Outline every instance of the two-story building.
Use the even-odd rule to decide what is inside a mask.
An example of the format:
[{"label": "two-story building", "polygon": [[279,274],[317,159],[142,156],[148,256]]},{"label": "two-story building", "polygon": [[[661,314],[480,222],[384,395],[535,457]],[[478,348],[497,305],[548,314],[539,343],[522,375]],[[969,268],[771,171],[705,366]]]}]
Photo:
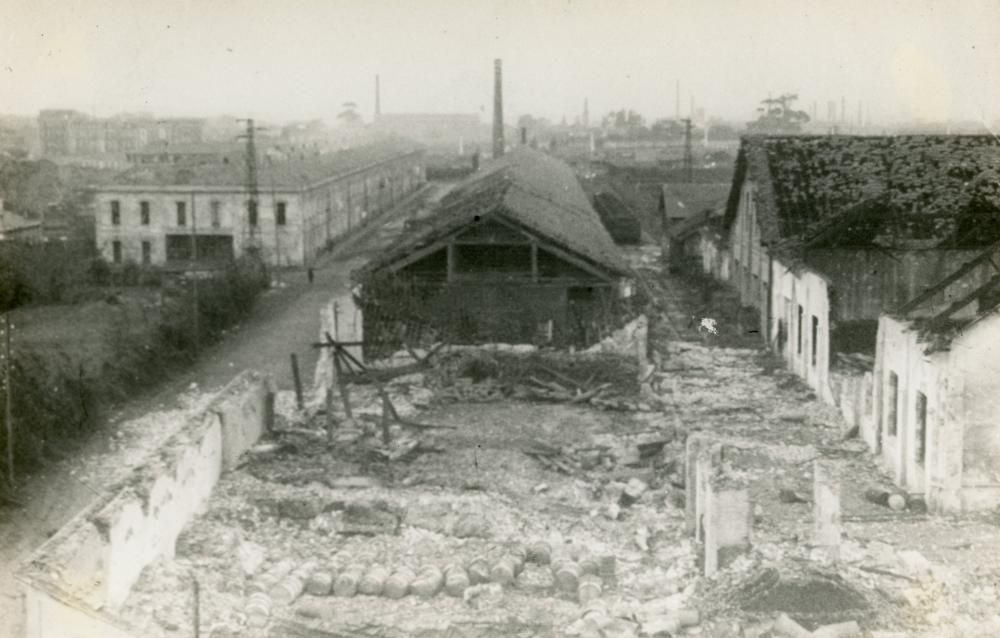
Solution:
[{"label": "two-story building", "polygon": [[112,263],[132,262],[150,267],[229,260],[254,247],[268,263],[285,266],[307,266],[326,245],[404,200],[425,182],[424,154],[411,143],[389,139],[375,144],[327,154],[304,153],[280,160],[264,156],[257,159],[255,197],[252,193],[245,154],[236,161],[226,155],[220,162],[195,165],[173,164],[142,166],[124,172],[114,184],[95,189],[94,207],[97,248]]}]

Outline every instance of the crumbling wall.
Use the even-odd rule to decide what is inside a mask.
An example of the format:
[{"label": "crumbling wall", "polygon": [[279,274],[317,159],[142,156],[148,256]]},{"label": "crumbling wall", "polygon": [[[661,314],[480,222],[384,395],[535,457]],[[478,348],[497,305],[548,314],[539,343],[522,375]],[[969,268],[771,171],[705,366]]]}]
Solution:
[{"label": "crumbling wall", "polygon": [[[911,493],[924,493],[929,490],[955,492],[962,473],[961,455],[954,459],[954,449],[961,450],[964,442],[960,428],[954,428],[946,383],[948,364],[947,353],[925,354],[917,330],[907,322],[883,316],[880,321],[875,375],[877,386],[876,397],[879,421],[875,423],[875,450],[880,450],[880,458],[899,485]],[[926,441],[922,462],[918,450],[921,444],[916,405],[918,392],[926,397]],[[895,402],[893,398],[891,377],[894,373],[896,380]]]},{"label": "crumbling wall", "polygon": [[961,451],[962,485],[962,510],[978,510],[994,508],[1000,503],[1000,430],[997,426],[1000,411],[1000,317],[991,313],[970,326],[951,343],[949,378],[947,384],[954,409],[950,412],[956,422],[950,427],[949,438],[955,430],[961,431],[955,435],[964,443]]},{"label": "crumbling wall", "polygon": [[844,420],[846,432],[856,429],[859,435],[863,437],[870,448],[874,449],[875,444],[874,439],[875,430],[874,415],[874,377],[872,371],[852,368],[842,369],[834,369],[829,372],[830,387],[834,402],[838,407]]},{"label": "crumbling wall", "polygon": [[103,492],[100,498],[73,519],[30,557],[17,575],[25,588],[27,638],[82,636],[127,636],[127,630],[115,624],[110,612],[123,603],[144,568],[159,557],[173,557],[176,539],[185,525],[203,509],[221,473],[235,465],[240,455],[267,429],[269,381],[255,372],[245,372],[234,379],[208,407],[196,414],[152,456],[134,470],[127,479]]},{"label": "crumbling wall", "polygon": [[106,611],[94,609],[57,591],[54,595],[38,587],[27,587],[25,593],[25,638],[57,637],[62,638],[133,638],[135,634]]},{"label": "crumbling wall", "polygon": [[729,250],[715,233],[709,230],[704,230],[700,237],[700,250],[702,258],[702,266],[704,274],[709,275],[718,281],[728,282],[730,278],[731,256]]}]

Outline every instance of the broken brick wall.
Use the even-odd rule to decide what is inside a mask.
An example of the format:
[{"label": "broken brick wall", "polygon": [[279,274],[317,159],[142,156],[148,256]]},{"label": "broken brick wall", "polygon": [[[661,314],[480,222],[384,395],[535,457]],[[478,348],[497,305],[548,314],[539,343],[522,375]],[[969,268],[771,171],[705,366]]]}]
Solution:
[{"label": "broken brick wall", "polygon": [[834,402],[839,409],[844,421],[844,429],[845,433],[857,428],[858,433],[873,449],[874,443],[874,377],[872,371],[852,368],[834,368],[829,371],[829,383]]},{"label": "broken brick wall", "polygon": [[[18,574],[26,593],[29,638],[67,637],[67,628],[49,621],[55,617],[71,617],[82,614],[96,623],[109,622],[107,614],[123,603],[145,566],[162,556],[172,558],[177,537],[185,525],[203,509],[221,473],[235,465],[239,457],[267,428],[269,380],[253,372],[245,372],[233,380],[208,407],[191,416],[183,427],[123,481],[105,491],[97,501],[74,518],[30,557]],[[125,635],[110,629],[105,635]],[[103,635],[99,631],[79,636]]]}]

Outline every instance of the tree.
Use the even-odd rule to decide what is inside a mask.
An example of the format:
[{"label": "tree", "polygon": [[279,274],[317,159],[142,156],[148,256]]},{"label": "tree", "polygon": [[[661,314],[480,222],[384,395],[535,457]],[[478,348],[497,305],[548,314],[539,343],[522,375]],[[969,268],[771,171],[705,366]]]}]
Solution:
[{"label": "tree", "polygon": [[793,109],[794,102],[799,98],[796,94],[783,94],[776,98],[768,98],[761,101],[761,106],[757,109],[758,117],[755,121],[748,123],[748,128],[751,132],[785,134],[802,132],[802,126],[810,120],[809,115],[804,111]]}]

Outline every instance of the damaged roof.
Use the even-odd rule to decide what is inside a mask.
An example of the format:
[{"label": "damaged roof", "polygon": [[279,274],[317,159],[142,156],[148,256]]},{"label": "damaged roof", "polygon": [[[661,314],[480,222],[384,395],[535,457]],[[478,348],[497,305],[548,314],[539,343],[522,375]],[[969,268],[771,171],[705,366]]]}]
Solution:
[{"label": "damaged roof", "polygon": [[498,214],[551,241],[614,274],[625,275],[631,271],[605,228],[570,166],[540,151],[521,147],[489,163],[446,195],[426,222],[411,234],[405,235],[378,258],[369,263],[358,275],[377,270],[441,239],[453,231],[490,213]]},{"label": "damaged roof", "polygon": [[[1000,239],[1000,139],[987,135],[922,135],[912,136],[750,136],[743,138],[726,210],[726,228],[734,222],[744,181],[752,180],[756,187],[755,203],[763,242],[769,244],[785,239],[810,235],[818,228],[830,229],[843,214],[849,219],[838,232],[826,233],[826,245],[876,245],[891,246],[913,241],[922,242],[928,247],[965,247],[985,245]],[[868,209],[867,215],[857,216],[859,206]]]},{"label": "damaged roof", "polygon": [[[259,157],[257,163],[259,185],[261,189],[269,188],[298,189],[305,188],[330,178],[414,152],[419,149],[415,143],[400,139],[390,138],[375,143],[330,153],[306,152],[293,157],[272,162],[263,157]],[[139,166],[128,170],[117,176],[113,185],[104,188],[112,190],[117,186],[133,187],[137,186],[164,187],[172,186],[245,187],[247,180],[247,168],[242,154],[238,160],[197,166],[169,165]]]}]

